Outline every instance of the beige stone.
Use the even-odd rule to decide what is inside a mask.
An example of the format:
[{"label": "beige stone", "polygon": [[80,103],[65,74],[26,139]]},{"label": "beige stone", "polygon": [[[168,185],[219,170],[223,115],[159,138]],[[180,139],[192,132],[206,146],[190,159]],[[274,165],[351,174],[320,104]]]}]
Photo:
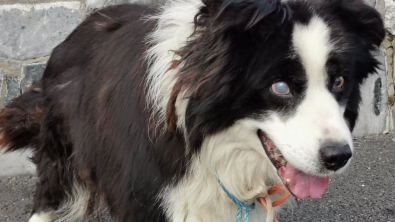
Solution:
[{"label": "beige stone", "polygon": [[392,84],[391,82],[388,86],[388,95],[390,96],[394,96],[395,94],[395,90],[393,82]]},{"label": "beige stone", "polygon": [[20,76],[22,71],[21,70],[22,66],[22,62],[20,61],[12,60],[0,59],[0,69],[2,69],[5,75],[8,76]]},{"label": "beige stone", "polygon": [[394,53],[394,49],[392,47],[388,47],[390,48],[387,48],[386,52],[387,56],[392,56]]},{"label": "beige stone", "polygon": [[393,83],[393,77],[392,79],[393,75],[393,70],[392,66],[388,65],[387,69],[388,81],[391,83]]},{"label": "beige stone", "polygon": [[382,47],[386,49],[392,46],[391,40],[390,40],[387,38],[385,38],[381,45],[382,45]]}]

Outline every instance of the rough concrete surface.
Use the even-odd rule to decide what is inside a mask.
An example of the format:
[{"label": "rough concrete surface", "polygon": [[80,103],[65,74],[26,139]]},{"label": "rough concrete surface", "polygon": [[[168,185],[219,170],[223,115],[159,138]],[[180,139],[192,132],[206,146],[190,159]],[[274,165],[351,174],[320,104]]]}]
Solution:
[{"label": "rough concrete surface", "polygon": [[59,2],[33,5],[25,4],[0,5],[0,28],[7,31],[0,32],[0,37],[1,41],[0,48],[0,57],[5,58],[21,60],[40,57],[48,55],[55,46],[65,39],[68,34],[78,25],[82,18],[80,11],[81,2]]},{"label": "rough concrete surface", "polygon": [[[379,135],[359,138],[355,139],[355,155],[352,166],[343,174],[333,178],[326,193],[322,198],[313,200],[312,199],[300,201],[297,207],[283,211],[279,216],[280,222],[312,222],[323,221],[328,222],[359,221],[364,222],[368,221],[385,222],[391,222],[395,221],[395,194],[394,190],[395,178],[395,135]],[[4,177],[0,178],[0,222],[23,222],[28,220],[36,178],[32,176],[20,176],[18,177]],[[110,221],[101,219],[94,222],[108,222]]]},{"label": "rough concrete surface", "polygon": [[0,181],[0,199],[1,197],[0,206],[0,222],[24,222],[28,221],[28,217],[30,213],[32,206],[32,202],[31,200],[34,193],[34,186],[36,179],[32,176],[25,176],[21,177],[13,177],[7,178],[3,177]]}]

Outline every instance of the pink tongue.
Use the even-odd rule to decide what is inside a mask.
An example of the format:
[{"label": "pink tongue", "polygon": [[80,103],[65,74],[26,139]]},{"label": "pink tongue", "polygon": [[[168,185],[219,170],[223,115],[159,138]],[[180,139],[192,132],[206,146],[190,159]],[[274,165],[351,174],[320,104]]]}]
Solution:
[{"label": "pink tongue", "polygon": [[302,199],[309,198],[307,197],[316,198],[321,197],[325,191],[329,183],[329,177],[318,177],[313,175],[309,175],[300,171],[296,169],[290,164],[288,163],[285,167],[281,167],[278,172],[285,185],[286,179],[290,179],[289,187],[291,191],[297,198]]}]

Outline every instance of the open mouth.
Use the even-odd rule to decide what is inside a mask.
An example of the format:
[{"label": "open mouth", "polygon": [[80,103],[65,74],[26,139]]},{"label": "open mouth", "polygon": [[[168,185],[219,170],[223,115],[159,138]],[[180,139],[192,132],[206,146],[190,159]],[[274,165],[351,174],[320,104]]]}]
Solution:
[{"label": "open mouth", "polygon": [[270,139],[267,134],[260,130],[258,132],[258,136],[260,139],[266,153],[270,160],[277,170],[278,174],[282,180],[284,184],[293,195],[300,199],[311,198],[318,198],[322,196],[326,189],[329,183],[329,177],[319,177],[315,175],[307,174],[297,169],[290,164],[285,158],[280,151]]}]

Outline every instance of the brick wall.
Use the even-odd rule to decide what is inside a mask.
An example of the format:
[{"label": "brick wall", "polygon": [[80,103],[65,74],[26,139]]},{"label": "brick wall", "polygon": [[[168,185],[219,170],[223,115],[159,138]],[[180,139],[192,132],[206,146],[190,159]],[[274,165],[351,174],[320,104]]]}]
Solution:
[{"label": "brick wall", "polygon": [[[24,92],[33,82],[40,79],[45,68],[45,64],[52,49],[58,44],[90,13],[105,6],[124,3],[139,2],[145,3],[152,0],[0,0],[0,7],[0,53],[0,107],[4,106],[13,98]],[[377,54],[377,58],[383,63],[382,70],[367,80],[363,87],[363,103],[361,107],[361,115],[356,126],[355,135],[362,135],[388,132],[394,130],[394,123],[395,111],[393,107],[395,101],[394,90],[393,66],[395,41],[393,34],[395,34],[395,4],[393,0],[365,0],[370,4],[378,9],[383,16],[388,32],[386,39],[382,45],[381,49]],[[158,2],[165,0],[154,0]]]}]

